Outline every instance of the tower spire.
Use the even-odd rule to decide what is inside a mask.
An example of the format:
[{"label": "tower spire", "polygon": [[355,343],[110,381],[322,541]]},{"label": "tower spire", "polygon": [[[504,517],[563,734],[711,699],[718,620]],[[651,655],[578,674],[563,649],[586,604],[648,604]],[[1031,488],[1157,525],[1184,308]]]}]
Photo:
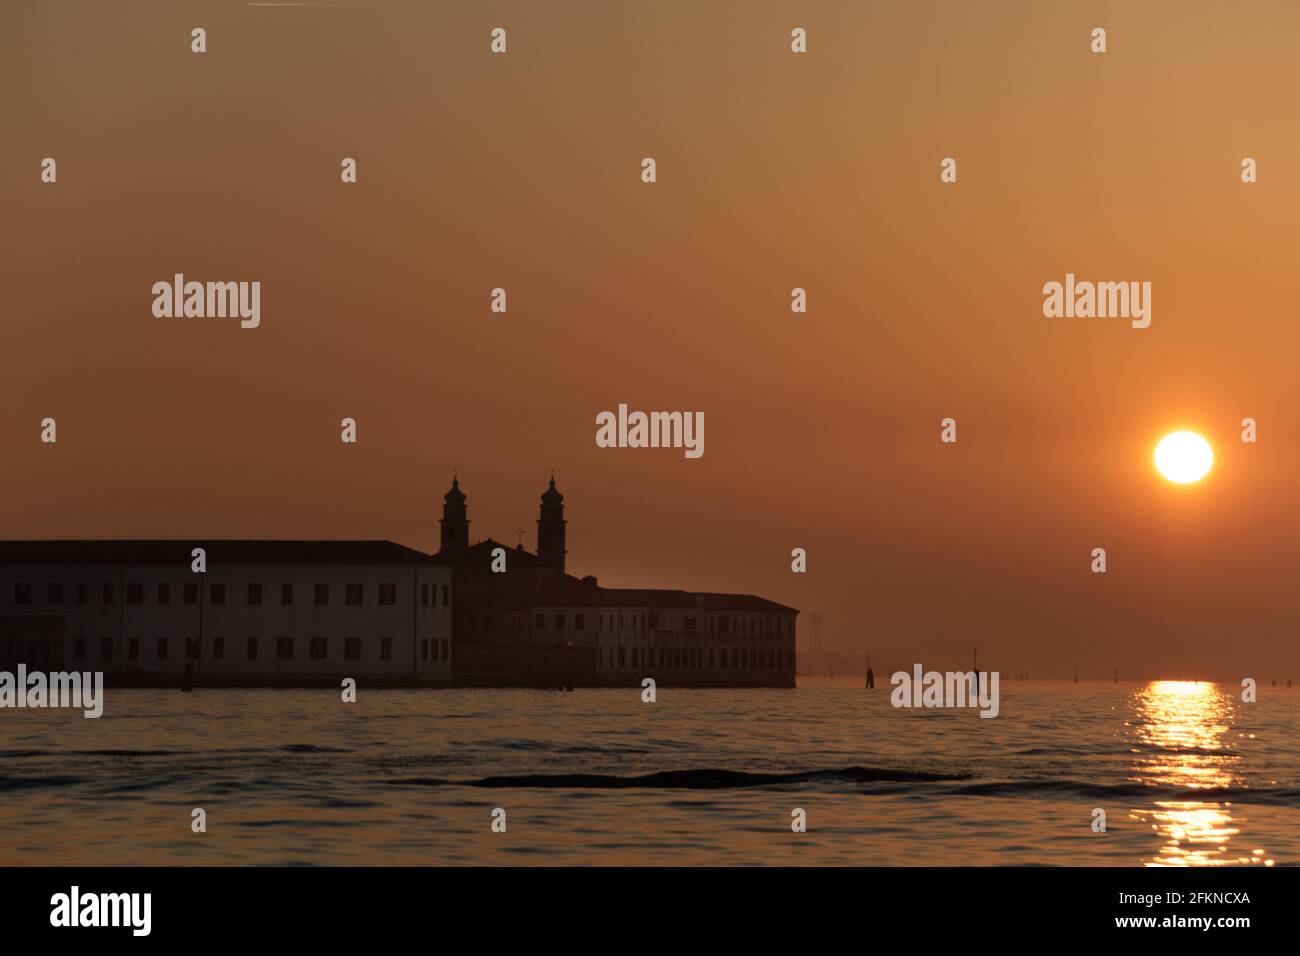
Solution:
[{"label": "tower spire", "polygon": [[458,472],[454,468],[451,488],[444,496],[443,516],[440,522],[440,551],[453,551],[463,549],[469,545],[469,521],[467,515],[466,495],[459,489]]},{"label": "tower spire", "polygon": [[541,496],[540,515],[537,521],[537,553],[539,558],[561,571],[565,569],[566,538],[563,500],[563,496],[556,488],[553,468],[548,488]]}]

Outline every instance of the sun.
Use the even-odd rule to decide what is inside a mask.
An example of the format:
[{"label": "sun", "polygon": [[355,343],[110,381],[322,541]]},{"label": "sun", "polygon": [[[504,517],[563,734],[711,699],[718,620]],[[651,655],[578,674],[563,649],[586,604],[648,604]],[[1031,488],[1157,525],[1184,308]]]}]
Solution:
[{"label": "sun", "polygon": [[1164,478],[1179,484],[1189,484],[1199,481],[1209,472],[1213,464],[1214,456],[1210,445],[1203,437],[1191,431],[1177,431],[1163,437],[1156,447],[1154,455],[1155,467]]}]

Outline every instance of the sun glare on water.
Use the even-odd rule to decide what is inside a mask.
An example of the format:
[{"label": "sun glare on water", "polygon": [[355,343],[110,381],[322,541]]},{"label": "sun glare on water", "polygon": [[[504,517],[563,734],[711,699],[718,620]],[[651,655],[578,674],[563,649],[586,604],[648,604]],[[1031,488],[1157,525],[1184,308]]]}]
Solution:
[{"label": "sun glare on water", "polygon": [[1213,464],[1214,455],[1210,445],[1202,436],[1189,431],[1178,431],[1165,436],[1157,445],[1154,456],[1155,466],[1161,475],[1170,481],[1180,484],[1189,484],[1200,480],[1209,472]]}]

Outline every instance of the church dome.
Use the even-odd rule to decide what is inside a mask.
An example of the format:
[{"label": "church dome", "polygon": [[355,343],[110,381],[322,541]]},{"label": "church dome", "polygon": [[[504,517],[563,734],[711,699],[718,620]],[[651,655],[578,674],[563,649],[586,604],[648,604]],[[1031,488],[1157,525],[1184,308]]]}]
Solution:
[{"label": "church dome", "polygon": [[555,481],[553,477],[550,480],[548,489],[541,495],[541,501],[545,504],[559,504],[563,502],[563,496],[556,488]]},{"label": "church dome", "polygon": [[449,504],[458,503],[464,503],[466,500],[466,495],[459,489],[458,478],[454,477],[451,488],[444,496],[444,501]]}]

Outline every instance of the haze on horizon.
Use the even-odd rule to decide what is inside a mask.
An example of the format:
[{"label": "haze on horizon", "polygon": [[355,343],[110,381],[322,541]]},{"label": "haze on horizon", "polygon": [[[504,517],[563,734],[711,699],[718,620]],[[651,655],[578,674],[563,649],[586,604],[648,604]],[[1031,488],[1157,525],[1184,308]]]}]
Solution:
[{"label": "haze on horizon", "polygon": [[[963,667],[976,643],[992,665],[1045,677],[1080,672],[1137,676],[1287,677],[1296,667],[1300,444],[1294,384],[1300,273],[1292,264],[1300,150],[1289,87],[1300,9],[1278,1],[1265,17],[1188,4],[788,5],[755,1],[739,19],[723,4],[496,3],[491,11],[402,3],[286,9],[152,2],[130,6],[23,4],[0,43],[8,147],[0,155],[5,309],[0,538],[388,538],[430,552],[453,467],[459,469],[475,536],[532,544],[538,498],[553,467],[567,506],[570,570],[610,584],[756,593],[805,611],[822,610],[826,649]],[[150,285],[179,272],[198,280],[260,280],[262,326],[152,317]],[[708,453],[596,448],[595,415],[626,401],[632,408],[703,410]],[[1042,285],[1065,276],[1152,282],[1153,322],[1042,317]],[[1215,468],[1202,483],[1176,488],[1154,473],[1151,453],[1160,436],[1185,427],[1211,441]],[[509,54],[488,54],[488,31],[509,28]],[[938,183],[942,157],[959,159],[958,183]],[[189,29],[207,28],[209,53],[190,54]],[[809,54],[788,52],[794,25],[808,29]],[[939,421],[957,418],[959,443],[940,445]],[[1107,27],[1109,52],[1088,53],[1094,25]],[[358,445],[339,442],[340,418],[358,421]],[[38,441],[43,417],[58,419],[58,445]],[[492,288],[508,289],[508,314],[488,312]],[[1259,183],[1239,181],[1242,157],[1259,160]],[[791,548],[807,548],[808,574],[790,573]],[[344,156],[358,159],[358,183],[338,182]],[[59,161],[57,185],[38,181],[45,156]],[[794,286],[808,289],[808,314],[789,311]],[[1238,440],[1245,416],[1259,421],[1258,444]],[[1089,573],[1094,547],[1107,548],[1108,573]],[[654,186],[638,179],[643,156],[659,163]]]}]

